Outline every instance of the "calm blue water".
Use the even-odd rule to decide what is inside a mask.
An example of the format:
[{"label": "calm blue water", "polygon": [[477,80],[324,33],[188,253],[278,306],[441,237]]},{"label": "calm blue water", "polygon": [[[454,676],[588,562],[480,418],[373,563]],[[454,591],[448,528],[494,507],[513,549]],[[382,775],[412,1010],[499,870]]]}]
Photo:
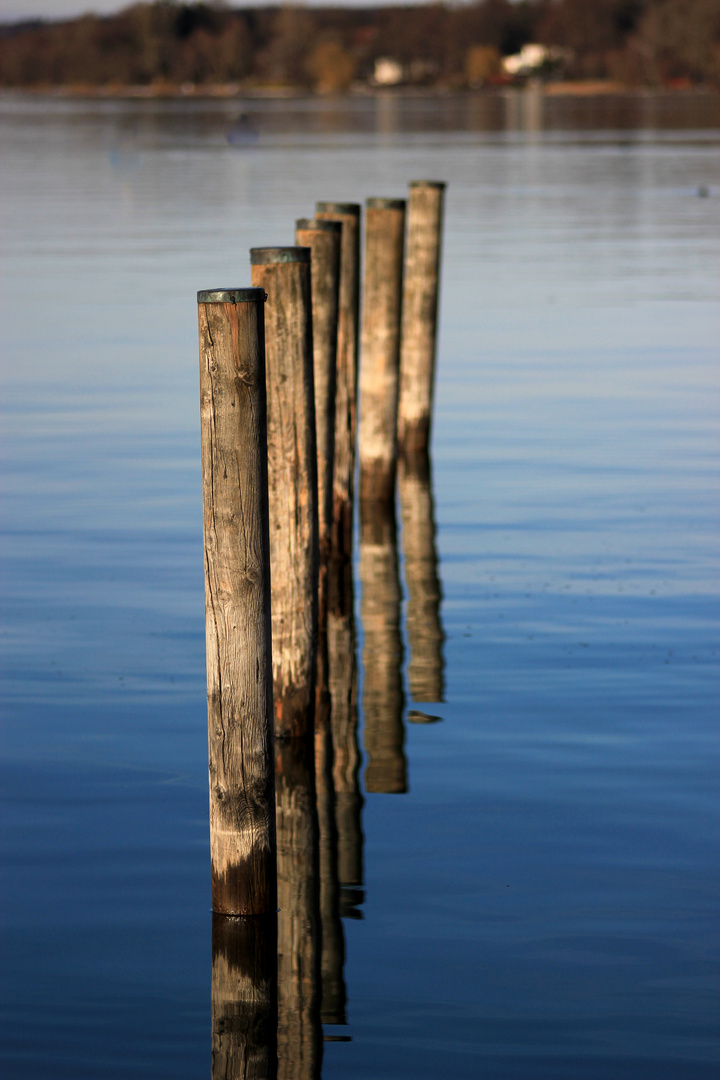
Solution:
[{"label": "calm blue water", "polygon": [[404,725],[407,794],[364,794],[364,901],[344,923],[347,1026],[325,1029],[351,1040],[325,1042],[323,1078],[710,1079],[718,1070],[718,517],[718,152],[720,112],[716,98],[546,102],[532,95],[471,101],[260,102],[245,106],[258,139],[229,146],[238,103],[1,101],[3,446],[2,1076],[195,1078],[209,1073],[211,964],[196,289],[249,284],[248,247],[292,242],[294,218],[310,213],[316,200],[402,194],[413,177],[449,181],[433,465],[445,700],[411,700],[409,636],[404,645],[404,708],[443,717],[441,723]]}]

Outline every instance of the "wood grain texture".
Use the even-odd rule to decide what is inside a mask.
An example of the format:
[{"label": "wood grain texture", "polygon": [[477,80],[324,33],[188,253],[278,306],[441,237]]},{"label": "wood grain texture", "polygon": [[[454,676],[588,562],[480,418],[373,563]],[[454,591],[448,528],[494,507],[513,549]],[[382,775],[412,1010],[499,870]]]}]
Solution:
[{"label": "wood grain texture", "polygon": [[352,551],[353,527],[354,485],[356,462],[359,335],[360,265],[360,241],[361,207],[356,204],[321,202],[316,204],[316,217],[321,220],[339,221],[342,226],[337,354],[334,469],[333,550],[350,558]]},{"label": "wood grain texture", "polygon": [[429,455],[423,451],[411,455],[400,453],[398,474],[401,511],[405,582],[408,595],[406,617],[407,635],[409,650],[408,677],[410,696],[414,702],[443,702],[443,633],[440,616],[441,592],[435,536],[435,526]]},{"label": "wood grain texture", "polygon": [[363,837],[361,819],[363,800],[359,783],[360,753],[358,738],[358,708],[357,695],[358,673],[352,564],[348,560],[339,558],[331,560],[329,580],[328,648],[333,756],[333,785],[335,792],[335,812],[338,849],[338,875],[341,886],[359,886],[363,884]]},{"label": "wood grain texture", "polygon": [[394,503],[385,502],[374,504],[365,500],[360,503],[361,530],[360,541],[361,616],[364,635],[363,663],[364,677],[363,693],[364,747],[368,758],[364,776],[366,792],[402,793],[407,791],[407,766],[404,749],[402,661],[403,654],[400,624],[401,602]]},{"label": "wood grain texture", "polygon": [[407,215],[407,237],[404,276],[398,419],[398,440],[400,446],[410,452],[426,450],[429,445],[433,398],[437,329],[437,319],[444,191],[444,184],[437,182],[415,182],[411,184]]},{"label": "wood grain texture", "polygon": [[239,919],[214,914],[212,925],[212,1080],[277,1080],[277,918],[273,915]]},{"label": "wood grain texture", "polygon": [[395,488],[397,457],[397,422],[405,212],[405,201],[370,199],[366,209],[364,283],[363,295],[360,374],[359,456],[360,460],[360,499],[392,500]]},{"label": "wood grain texture", "polygon": [[336,383],[340,257],[342,223],[302,219],[296,223],[296,243],[311,249],[311,275],[314,385],[318,488],[319,561],[318,619],[320,631],[325,627],[327,612],[327,569],[332,545]]},{"label": "wood grain texture", "polygon": [[280,1080],[319,1080],[322,1056],[320,956],[321,938],[319,902],[318,828],[315,797],[313,747],[310,739],[277,742],[276,748],[277,833],[278,843],[278,1073]]},{"label": "wood grain texture", "polygon": [[314,392],[310,261],[290,261],[252,265],[252,284],[265,289],[268,299],[265,307],[270,549],[272,580],[272,641],[275,729],[276,738],[299,737],[312,730],[314,704],[318,613],[318,544],[317,461]]},{"label": "wood grain texture", "polygon": [[262,300],[255,303],[199,303],[201,428],[205,578],[212,888],[212,910],[228,914],[262,914],[276,908],[275,809],[273,770],[272,678],[265,385]]}]

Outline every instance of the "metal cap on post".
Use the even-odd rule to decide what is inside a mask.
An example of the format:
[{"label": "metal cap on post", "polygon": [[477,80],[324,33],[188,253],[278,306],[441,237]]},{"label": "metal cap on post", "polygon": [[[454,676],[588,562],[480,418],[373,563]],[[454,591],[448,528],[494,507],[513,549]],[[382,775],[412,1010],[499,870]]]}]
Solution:
[{"label": "metal cap on post", "polygon": [[289,263],[310,263],[311,259],[310,249],[306,247],[267,247],[250,249],[250,258],[251,266],[273,265]]},{"label": "metal cap on post", "polygon": [[264,325],[265,290],[224,288],[198,291],[204,548],[205,576],[212,895],[213,912],[230,915],[257,915],[275,912],[277,901],[269,539]]},{"label": "metal cap on post", "polygon": [[315,218],[304,218],[296,220],[295,226],[297,231],[322,231],[331,232],[340,236],[342,232],[342,223],[334,221]]},{"label": "metal cap on post", "polygon": [[329,213],[339,215],[350,215],[360,218],[362,209],[360,204],[347,202],[316,201],[316,212],[319,214]]},{"label": "metal cap on post", "polygon": [[404,211],[406,208],[406,199],[373,197],[366,200],[366,210],[400,210]]},{"label": "metal cap on post", "polygon": [[200,290],[197,294],[197,303],[228,303],[235,304],[265,301],[267,296],[262,289],[254,288],[221,288],[209,290]]}]

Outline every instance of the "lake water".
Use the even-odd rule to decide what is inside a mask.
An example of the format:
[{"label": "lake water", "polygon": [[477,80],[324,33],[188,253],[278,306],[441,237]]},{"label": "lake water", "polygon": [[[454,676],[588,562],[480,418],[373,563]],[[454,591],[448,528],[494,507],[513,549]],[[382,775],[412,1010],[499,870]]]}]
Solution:
[{"label": "lake water", "polygon": [[[431,490],[409,477],[398,512],[399,538],[389,529],[371,558],[387,572],[388,627],[401,634],[381,686],[374,677],[378,642],[363,633],[362,560],[355,563],[361,790],[351,790],[356,870],[344,872],[334,933],[340,964],[323,1004],[322,1077],[331,1078],[710,1079],[720,1064],[718,968],[718,422],[719,104],[715,97],[544,98],[533,92],[487,98],[181,102],[0,98],[3,239],[2,332],[3,426],[2,1073],[9,1078],[198,1077],[211,1069],[211,944],[196,290],[249,284],[249,247],[292,243],[294,219],[311,213],[316,200],[402,195],[414,177],[448,180]],[[301,1080],[319,1069],[286,1054],[280,1073]]]}]

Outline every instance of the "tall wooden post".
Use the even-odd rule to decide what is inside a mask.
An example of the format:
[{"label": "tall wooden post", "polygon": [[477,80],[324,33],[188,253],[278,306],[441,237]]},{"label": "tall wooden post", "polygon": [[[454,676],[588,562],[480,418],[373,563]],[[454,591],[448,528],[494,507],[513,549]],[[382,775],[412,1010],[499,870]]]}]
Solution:
[{"label": "tall wooden post", "polygon": [[272,576],[272,650],[276,739],[301,736],[312,730],[315,691],[318,614],[318,550],[317,459],[314,396],[310,250],[304,247],[256,248],[251,250],[252,284],[264,289],[268,297],[265,311],[270,549]]},{"label": "tall wooden post", "polygon": [[319,625],[322,633],[326,625],[327,607],[327,575],[332,543],[336,381],[340,257],[342,224],[338,222],[301,219],[296,222],[296,243],[311,249],[311,276],[315,412],[317,451],[319,540]]},{"label": "tall wooden post", "polygon": [[245,919],[214,915],[212,922],[212,1080],[277,1080],[277,918],[275,912],[268,916]]},{"label": "tall wooden post", "polygon": [[201,291],[198,296],[206,617],[212,903],[215,913],[250,915],[271,912],[276,909],[276,849],[273,751],[270,553],[268,529],[266,399],[262,288]]},{"label": "tall wooden post", "polygon": [[405,200],[372,198],[366,202],[365,254],[361,347],[359,444],[361,500],[388,501],[394,496],[397,458],[397,419],[405,209]]},{"label": "tall wooden post", "polygon": [[404,276],[399,406],[398,411],[398,439],[401,452],[426,451],[429,445],[433,398],[443,206],[445,183],[437,181],[411,181],[407,217],[407,240]]},{"label": "tall wooden post", "polygon": [[334,477],[333,552],[350,559],[352,552],[354,487],[357,431],[357,393],[359,346],[360,242],[361,208],[359,204],[321,201],[316,204],[316,219],[341,222],[342,228],[337,353]]}]

